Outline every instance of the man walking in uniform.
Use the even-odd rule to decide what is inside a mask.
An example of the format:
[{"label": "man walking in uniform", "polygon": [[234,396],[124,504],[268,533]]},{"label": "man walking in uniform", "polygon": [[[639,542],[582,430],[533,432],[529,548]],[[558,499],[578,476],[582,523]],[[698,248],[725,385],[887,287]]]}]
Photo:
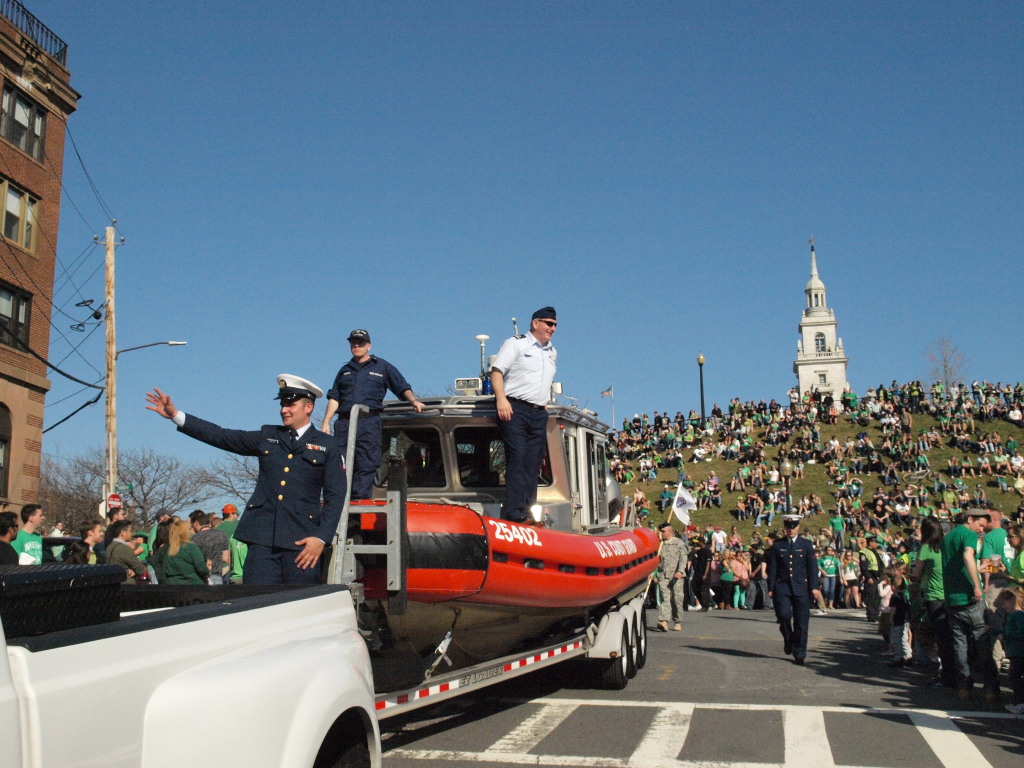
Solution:
[{"label": "man walking in uniform", "polygon": [[333,385],[327,394],[326,412],[321,424],[321,431],[330,434],[330,422],[336,413],[340,415],[334,426],[334,434],[344,456],[347,450],[351,407],[355,405],[366,405],[371,413],[359,415],[355,440],[353,466],[351,470],[352,500],[372,498],[373,481],[382,459],[382,433],[381,414],[384,396],[389,389],[398,397],[409,402],[419,414],[425,407],[415,396],[410,385],[399,371],[387,361],[370,354],[371,344],[368,331],[356,328],[348,336],[352,357],[337,373]]},{"label": "man walking in uniform", "polygon": [[878,550],[878,542],[875,534],[868,534],[859,541],[859,561],[860,571],[864,580],[863,595],[863,601],[866,611],[867,621],[874,623],[878,623],[880,612],[880,599],[879,586],[884,565]]},{"label": "man walking in uniform", "polygon": [[502,517],[513,521],[526,523],[532,521],[527,512],[536,499],[539,471],[546,443],[547,417],[546,407],[551,398],[551,387],[555,376],[557,353],[550,341],[557,327],[556,310],[549,306],[538,310],[532,315],[530,333],[507,339],[501,346],[492,366],[490,376],[496,403],[499,433],[504,443],[506,472],[506,497]]},{"label": "man walking in uniform", "polygon": [[178,410],[169,396],[156,389],[146,395],[149,409],[174,422],[182,433],[216,447],[239,455],[259,457],[259,471],[256,488],[234,533],[235,539],[249,544],[244,576],[246,584],[316,584],[319,579],[318,565],[323,549],[332,539],[339,523],[345,496],[346,480],[341,449],[332,437],[315,429],[310,422],[315,399],[324,394],[314,383],[289,374],[278,375],[281,425],[265,425],[254,431],[229,430]]},{"label": "man walking in uniform", "polygon": [[670,522],[664,522],[659,527],[659,535],[662,541],[658,574],[658,581],[661,603],[659,610],[658,630],[668,631],[671,620],[674,631],[682,631],[682,613],[685,606],[685,582],[684,575],[688,553],[686,542],[677,536]]},{"label": "man walking in uniform", "polygon": [[806,656],[811,599],[820,600],[818,567],[812,543],[799,535],[800,515],[784,515],[783,520],[785,535],[768,550],[768,593],[771,598],[784,642],[784,653],[793,655],[795,664],[803,665]]}]

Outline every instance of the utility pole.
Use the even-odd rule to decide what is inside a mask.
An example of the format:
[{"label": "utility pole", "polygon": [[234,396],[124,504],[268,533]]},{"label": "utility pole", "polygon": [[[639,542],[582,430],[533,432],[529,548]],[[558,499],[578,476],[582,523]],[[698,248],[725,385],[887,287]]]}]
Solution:
[{"label": "utility pole", "polygon": [[105,461],[106,473],[102,504],[105,511],[108,496],[116,491],[118,478],[117,457],[116,408],[116,356],[115,297],[115,254],[116,220],[107,228],[105,237],[106,257],[105,301],[106,313],[106,366]]}]

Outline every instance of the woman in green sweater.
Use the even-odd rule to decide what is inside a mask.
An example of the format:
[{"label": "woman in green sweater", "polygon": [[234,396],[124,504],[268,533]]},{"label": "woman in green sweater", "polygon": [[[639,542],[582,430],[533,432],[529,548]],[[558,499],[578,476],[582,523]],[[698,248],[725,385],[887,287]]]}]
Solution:
[{"label": "woman in green sweater", "polygon": [[160,547],[152,556],[151,561],[161,584],[205,584],[209,575],[209,569],[206,561],[198,546],[190,542],[190,530],[188,524],[180,519],[176,519],[170,527],[168,543]]}]

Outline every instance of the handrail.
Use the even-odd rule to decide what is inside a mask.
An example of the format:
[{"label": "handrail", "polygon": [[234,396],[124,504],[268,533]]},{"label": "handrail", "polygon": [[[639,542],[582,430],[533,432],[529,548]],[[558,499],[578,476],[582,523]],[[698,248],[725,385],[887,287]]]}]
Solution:
[{"label": "handrail", "polygon": [[67,43],[60,38],[17,0],[0,0],[0,13],[44,51],[63,65],[66,65],[67,51]]}]

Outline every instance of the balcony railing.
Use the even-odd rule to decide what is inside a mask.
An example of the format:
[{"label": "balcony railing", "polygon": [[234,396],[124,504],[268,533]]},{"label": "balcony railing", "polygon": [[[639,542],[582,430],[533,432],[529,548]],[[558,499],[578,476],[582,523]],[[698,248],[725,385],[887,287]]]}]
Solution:
[{"label": "balcony railing", "polygon": [[30,12],[17,0],[0,0],[0,13],[27,36],[41,49],[50,55],[62,64],[66,66],[67,44]]}]

